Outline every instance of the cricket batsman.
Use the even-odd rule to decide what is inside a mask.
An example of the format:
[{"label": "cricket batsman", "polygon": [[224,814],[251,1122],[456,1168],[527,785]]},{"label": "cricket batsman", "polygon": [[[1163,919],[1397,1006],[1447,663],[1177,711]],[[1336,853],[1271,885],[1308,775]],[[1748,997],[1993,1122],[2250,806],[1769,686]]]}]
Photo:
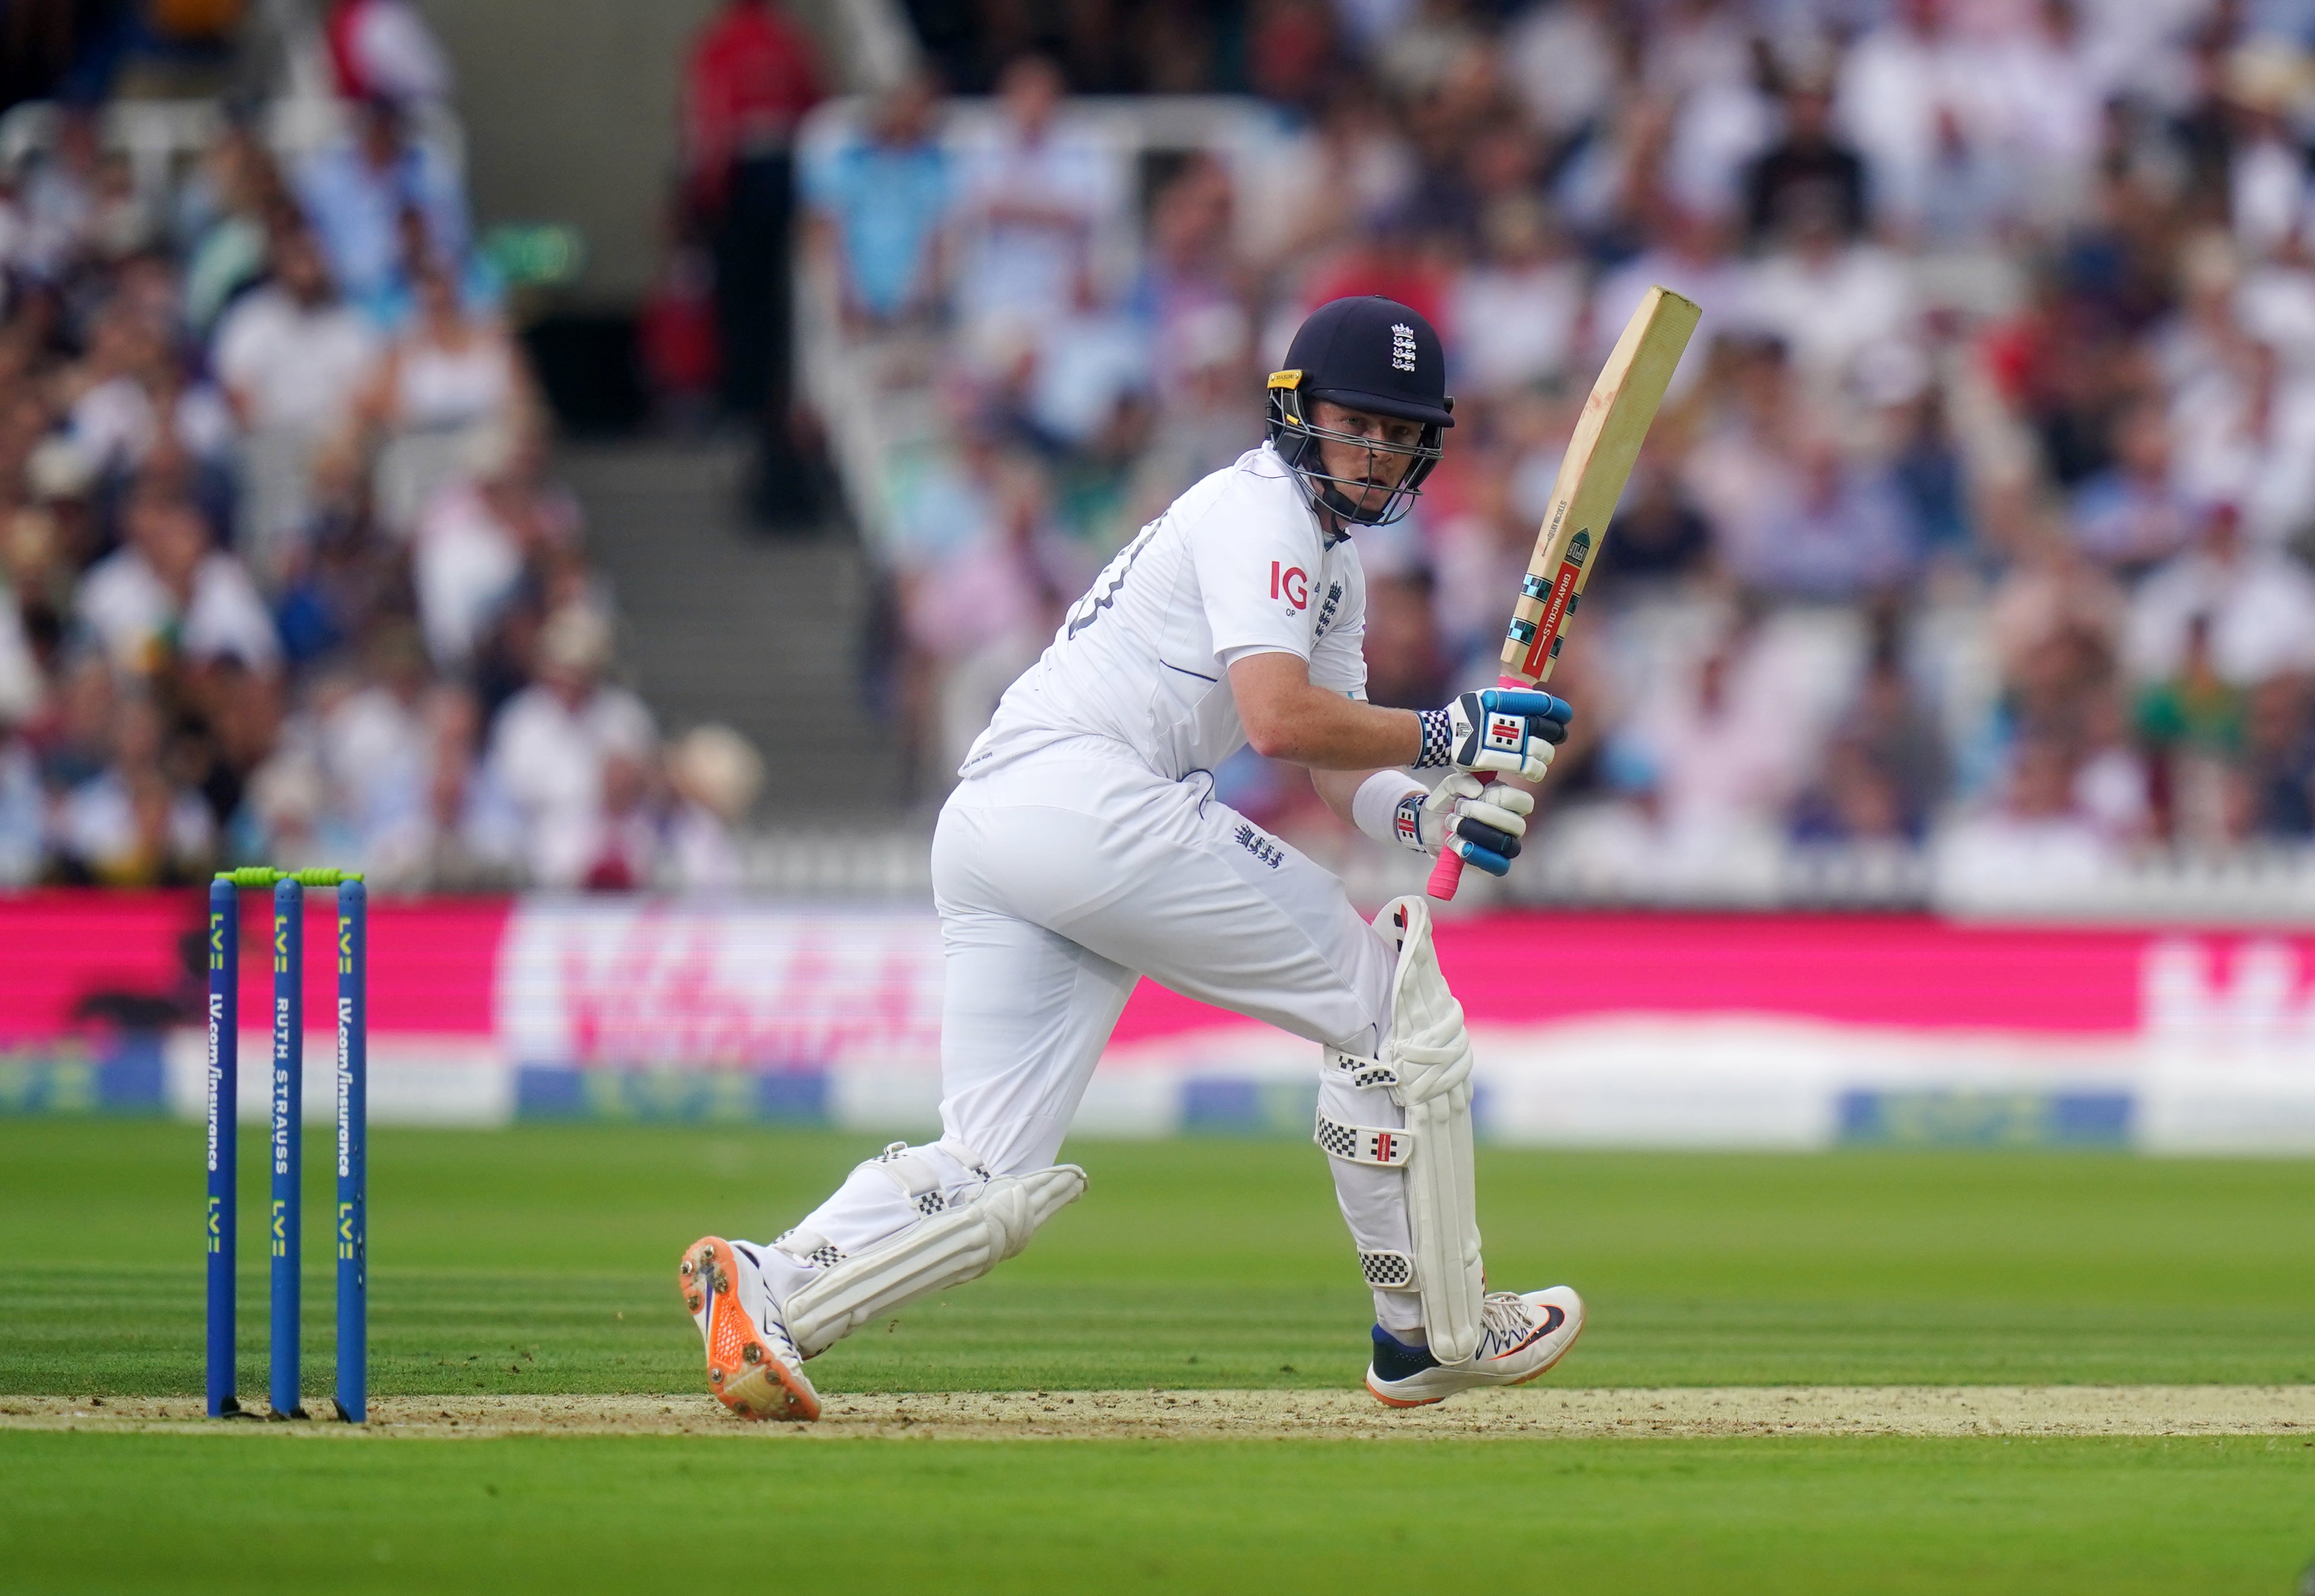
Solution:
[{"label": "cricket batsman", "polygon": [[[682,1256],[679,1284],[705,1343],[710,1388],[732,1410],[752,1418],[815,1419],[820,1409],[804,1363],[879,1316],[988,1272],[1087,1187],[1083,1170],[1055,1161],[1092,1072],[1138,977],[1306,1037],[1321,1048],[1317,1130],[1376,1311],[1367,1388],[1391,1406],[1425,1405],[1474,1387],[1518,1385],[1552,1368],[1581,1334],[1584,1308],[1572,1289],[1486,1292],[1474,1208],[1469,1039],[1433,952],[1427,904],[1409,896],[1365,922],[1332,874],[1218,800],[1211,773],[1241,747],[1306,767],[1327,807],[1376,840],[1504,873],[1519,853],[1533,798],[1491,777],[1542,778],[1573,712],[1548,692],[1494,688],[1421,713],[1365,702],[1364,584],[1352,528],[1398,520],[1436,464],[1453,421],[1438,336],[1421,315],[1386,297],[1326,303],[1305,322],[1270,385],[1264,443],[1192,487],[1113,558],[1004,700],[964,762],[934,835],[932,873],[945,944],[942,1137],[925,1147],[896,1143],[861,1166],[817,1209],[770,1244],[704,1237]],[[1408,771],[1444,771],[1434,788]]]}]

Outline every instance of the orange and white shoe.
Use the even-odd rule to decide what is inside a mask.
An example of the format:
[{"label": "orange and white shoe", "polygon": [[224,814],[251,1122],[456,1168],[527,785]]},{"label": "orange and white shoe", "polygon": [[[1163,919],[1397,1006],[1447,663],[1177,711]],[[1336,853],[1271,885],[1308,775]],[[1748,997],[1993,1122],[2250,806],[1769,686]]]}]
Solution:
[{"label": "orange and white shoe", "polygon": [[790,1339],[753,1261],[727,1240],[711,1235],[687,1247],[679,1266],[679,1288],[705,1343],[709,1384],[714,1396],[734,1413],[749,1419],[816,1420],[821,1414],[818,1395],[802,1371],[803,1360]]},{"label": "orange and white shoe", "polygon": [[1459,1392],[1477,1388],[1517,1386],[1536,1379],[1559,1361],[1580,1337],[1584,1323],[1584,1307],[1575,1290],[1564,1285],[1530,1293],[1490,1292],[1484,1301],[1480,1344],[1469,1361],[1442,1365],[1424,1347],[1404,1344],[1378,1325],[1372,1330],[1374,1353],[1365,1378],[1368,1390],[1389,1407],[1409,1407],[1433,1405]]}]

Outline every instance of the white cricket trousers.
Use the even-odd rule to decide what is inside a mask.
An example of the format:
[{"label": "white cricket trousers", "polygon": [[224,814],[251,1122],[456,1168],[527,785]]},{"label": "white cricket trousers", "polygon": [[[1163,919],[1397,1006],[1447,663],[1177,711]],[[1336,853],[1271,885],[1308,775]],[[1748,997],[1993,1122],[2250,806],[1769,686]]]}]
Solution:
[{"label": "white cricket trousers", "polygon": [[[959,1182],[972,1158],[1000,1176],[1051,1166],[1137,976],[1311,1040],[1373,1056],[1387,1029],[1396,952],[1352,907],[1338,879],[1214,798],[1210,776],[1167,781],[1114,742],[1080,738],[962,783],[942,810],[933,846],[932,873],[945,947],[941,1152],[956,1161]],[[1341,1210],[1359,1248],[1410,1251],[1402,1173],[1329,1158]],[[863,1170],[803,1223],[855,1254],[915,1219],[891,1183]],[[1383,1089],[1356,1090],[1331,1076],[1320,1081],[1321,1104],[1335,1120],[1376,1127],[1402,1126],[1405,1115]],[[1403,1334],[1423,1327],[1415,1294],[1376,1291],[1376,1312],[1386,1328]]]}]

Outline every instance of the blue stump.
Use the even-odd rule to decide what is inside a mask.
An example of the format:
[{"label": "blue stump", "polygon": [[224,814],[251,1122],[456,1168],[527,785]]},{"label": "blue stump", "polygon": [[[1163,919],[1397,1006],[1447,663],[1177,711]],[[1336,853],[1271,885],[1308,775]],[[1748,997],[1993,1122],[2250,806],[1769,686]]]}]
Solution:
[{"label": "blue stump", "polygon": [[275,1418],[304,1418],[299,1387],[301,1315],[300,1311],[303,1025],[302,1005],[302,885],[286,878],[274,888],[271,1252],[271,1402]]},{"label": "blue stump", "polygon": [[367,1393],[366,1093],[367,1089],[366,944],[366,889],[359,881],[347,881],[337,886],[338,1166],[337,1170],[337,1416],[350,1423],[365,1422]]},{"label": "blue stump", "polygon": [[235,1355],[236,1265],[238,893],[231,882],[217,881],[209,889],[208,924],[207,1190],[207,1290],[206,1370],[207,1412],[211,1417],[237,1414]]}]

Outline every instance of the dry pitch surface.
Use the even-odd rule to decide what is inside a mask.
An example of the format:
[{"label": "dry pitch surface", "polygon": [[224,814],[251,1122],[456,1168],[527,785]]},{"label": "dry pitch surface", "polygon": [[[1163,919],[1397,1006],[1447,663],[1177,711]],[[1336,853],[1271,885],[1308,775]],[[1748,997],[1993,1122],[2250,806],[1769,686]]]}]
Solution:
[{"label": "dry pitch surface", "polygon": [[[865,1436],[992,1439],[1300,1438],[1894,1435],[1925,1437],[2315,1434],[2315,1386],[2064,1386],[2059,1387],[1920,1387],[1675,1388],[1624,1390],[1530,1388],[1478,1394],[1425,1409],[1388,1413],[1362,1392],[1256,1391],[953,1393],[829,1396],[820,1424],[749,1424],[731,1417],[706,1396],[395,1397],[374,1401],[369,1429],[376,1433],[484,1436],[525,1433],[749,1433],[796,1438]],[[0,1398],[0,1428],[125,1432],[216,1428],[193,1399],[14,1397]],[[319,1423],[297,1427],[318,1434],[350,1434],[345,1426]]]}]

